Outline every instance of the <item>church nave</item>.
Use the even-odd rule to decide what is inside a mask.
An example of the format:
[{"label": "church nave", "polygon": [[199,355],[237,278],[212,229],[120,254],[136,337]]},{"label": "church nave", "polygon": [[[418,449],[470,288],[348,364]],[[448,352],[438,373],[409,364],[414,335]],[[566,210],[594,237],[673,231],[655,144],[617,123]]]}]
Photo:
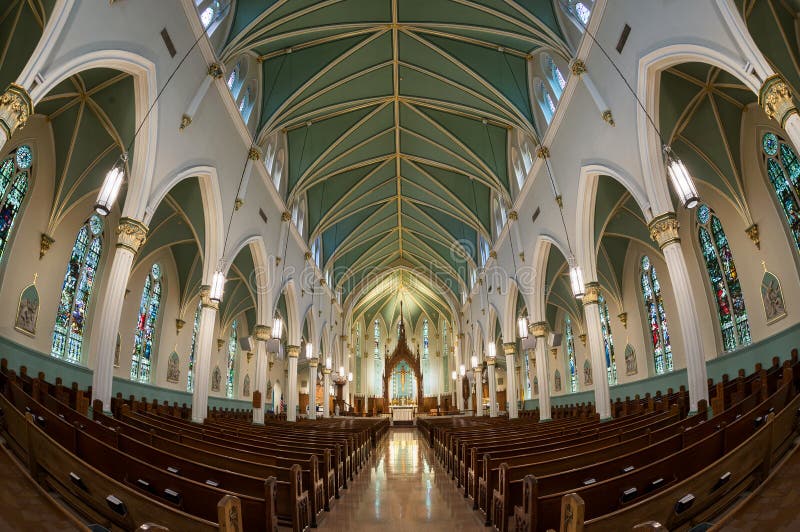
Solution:
[{"label": "church nave", "polygon": [[414,427],[391,428],[385,439],[380,442],[366,470],[362,471],[330,512],[321,519],[319,529],[332,531],[357,530],[366,532],[382,530],[400,530],[431,531],[458,530],[465,532],[484,530],[479,514],[472,511],[471,506],[440,465],[434,459],[433,452],[425,441],[423,435]]}]

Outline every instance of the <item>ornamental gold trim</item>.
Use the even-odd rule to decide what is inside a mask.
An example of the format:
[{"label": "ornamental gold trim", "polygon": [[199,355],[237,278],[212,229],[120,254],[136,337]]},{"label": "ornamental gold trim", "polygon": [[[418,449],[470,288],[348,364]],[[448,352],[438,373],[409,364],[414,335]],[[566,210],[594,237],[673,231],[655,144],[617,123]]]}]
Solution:
[{"label": "ornamental gold trim", "polygon": [[785,124],[791,116],[798,113],[792,97],[791,90],[786,82],[778,73],[766,79],[759,90],[758,103],[768,117],[779,122],[782,128],[785,128]]},{"label": "ornamental gold trim", "polygon": [[209,65],[209,66],[207,71],[208,75],[215,79],[219,79],[223,77],[223,69],[219,63],[213,63]]},{"label": "ornamental gold trim", "polygon": [[211,289],[210,285],[202,285],[200,289],[201,304],[202,308],[208,308],[217,311],[219,307],[219,303],[211,299],[210,296]]},{"label": "ornamental gold trim", "polygon": [[668,245],[680,242],[678,231],[679,227],[679,223],[674,212],[667,212],[653,219],[648,225],[648,229],[651,237],[659,246],[662,249]]},{"label": "ornamental gold trim", "polygon": [[580,76],[587,72],[587,69],[585,64],[581,59],[575,58],[570,65],[570,70],[573,75]]},{"label": "ornamental gold trim", "polygon": [[503,344],[504,355],[516,355],[516,343],[512,342],[508,342]]},{"label": "ornamental gold trim", "polygon": [[584,306],[598,303],[601,291],[599,282],[590,282],[585,284],[584,291],[583,302]]},{"label": "ornamental gold trim", "polygon": [[256,341],[260,341],[265,342],[271,339],[271,325],[256,324],[253,331],[253,336]]},{"label": "ornamental gold trim", "polygon": [[118,239],[116,247],[126,249],[136,254],[145,241],[147,236],[148,229],[146,225],[139,221],[131,218],[122,217],[116,231]]},{"label": "ornamental gold trim", "polygon": [[0,126],[9,138],[18,130],[24,127],[33,111],[33,104],[29,94],[25,88],[12,82],[0,97]]},{"label": "ornamental gold trim", "polygon": [[290,358],[298,358],[300,347],[298,346],[292,345],[288,345],[287,348],[287,356]]},{"label": "ornamental gold trim", "polygon": [[546,321],[533,322],[529,327],[529,331],[534,337],[540,338],[546,336],[548,330],[548,326]]}]

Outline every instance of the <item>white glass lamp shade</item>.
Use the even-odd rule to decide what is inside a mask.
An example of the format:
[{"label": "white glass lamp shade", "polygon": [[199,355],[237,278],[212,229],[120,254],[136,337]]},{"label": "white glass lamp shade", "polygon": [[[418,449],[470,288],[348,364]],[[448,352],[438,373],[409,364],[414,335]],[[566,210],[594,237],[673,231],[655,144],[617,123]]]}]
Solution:
[{"label": "white glass lamp shade", "polygon": [[210,288],[209,297],[212,300],[218,302],[222,301],[224,290],[224,286],[226,281],[224,273],[219,270],[214,273],[212,279],[212,283]]},{"label": "white glass lamp shade", "polygon": [[110,213],[117,198],[124,180],[124,171],[119,165],[115,165],[112,169],[108,171],[102,184],[94,207],[96,212],[102,216],[106,216]]},{"label": "white glass lamp shade", "polygon": [[307,359],[309,359],[313,358],[313,347],[310,342],[305,345],[305,354]]},{"label": "white glass lamp shade", "polygon": [[669,148],[665,148],[667,169],[673,189],[683,206],[688,209],[695,208],[699,203],[699,195],[693,180],[685,165],[680,159],[675,156]]},{"label": "white glass lamp shade", "polygon": [[348,382],[352,382],[353,380],[353,374],[354,373],[350,372],[348,374]]},{"label": "white glass lamp shade", "polygon": [[274,318],[271,335],[273,339],[280,340],[282,337],[282,319],[278,315]]},{"label": "white glass lamp shade", "polygon": [[466,368],[464,364],[461,364],[460,367],[460,374],[463,378],[466,374]]},{"label": "white glass lamp shade", "polygon": [[478,357],[475,355],[474,354],[471,358],[472,367],[475,368],[479,367],[478,366]]},{"label": "white glass lamp shade", "polygon": [[521,316],[518,320],[518,334],[520,339],[526,339],[528,336],[528,320],[526,316]]},{"label": "white glass lamp shade", "polygon": [[338,372],[340,377],[345,377],[345,370],[344,366],[340,366]]},{"label": "white glass lamp shade", "polygon": [[453,381],[456,381],[457,379],[457,373],[454,369],[451,373],[451,377]]},{"label": "white glass lamp shade", "polygon": [[584,296],[585,293],[583,277],[581,268],[573,261],[570,262],[570,283],[572,292],[575,298],[580,299]]},{"label": "white glass lamp shade", "polygon": [[331,357],[327,357],[325,363],[325,365],[326,369],[331,370],[332,366],[332,361]]}]

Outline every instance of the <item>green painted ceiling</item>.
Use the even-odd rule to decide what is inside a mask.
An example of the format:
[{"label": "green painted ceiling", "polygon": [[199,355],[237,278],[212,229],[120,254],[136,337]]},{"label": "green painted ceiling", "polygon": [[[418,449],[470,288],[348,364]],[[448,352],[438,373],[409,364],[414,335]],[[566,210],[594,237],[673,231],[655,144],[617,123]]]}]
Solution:
[{"label": "green painted ceiling", "polygon": [[509,173],[506,159],[508,131],[515,127],[535,135],[526,64],[531,53],[544,46],[568,56],[550,0],[522,0],[515,2],[496,0],[295,0],[285,1],[241,0],[236,3],[233,26],[223,52],[226,61],[244,52],[255,53],[261,62],[262,88],[259,139],[276,130],[285,131],[288,144],[288,204],[306,197],[311,241],[321,236],[324,266],[332,271],[336,285],[345,296],[371,272],[401,264],[432,271],[456,294],[464,290],[469,266],[475,267],[478,234],[490,240],[490,205],[492,192],[509,199]]},{"label": "green painted ceiling", "polygon": [[15,82],[36,47],[43,32],[43,28],[55,4],[55,0],[0,0],[0,90],[4,91],[8,84]]}]

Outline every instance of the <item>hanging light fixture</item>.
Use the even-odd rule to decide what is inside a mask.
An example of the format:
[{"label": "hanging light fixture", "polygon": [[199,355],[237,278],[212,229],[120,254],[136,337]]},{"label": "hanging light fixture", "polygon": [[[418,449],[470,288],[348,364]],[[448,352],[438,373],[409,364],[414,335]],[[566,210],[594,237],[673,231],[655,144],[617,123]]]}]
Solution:
[{"label": "hanging light fixture", "polygon": [[585,292],[582,270],[573,257],[568,260],[569,265],[570,285],[575,298],[580,299],[584,296]]},{"label": "hanging light fixture", "polygon": [[120,159],[107,173],[101,186],[94,208],[97,213],[102,216],[107,216],[111,211],[116,201],[125,177],[125,163],[127,160],[127,154],[123,153],[120,157]]},{"label": "hanging light fixture", "polygon": [[674,191],[685,208],[690,209],[695,208],[700,202],[699,195],[693,180],[684,163],[677,157],[669,146],[665,145],[663,149],[666,167]]},{"label": "hanging light fixture", "polygon": [[457,379],[457,373],[454,369],[451,373],[451,377],[453,381],[456,381]]},{"label": "hanging light fixture", "polygon": [[522,315],[518,320],[518,334],[519,338],[523,340],[528,338],[528,321],[527,316]]},{"label": "hanging light fixture", "polygon": [[339,369],[339,373],[340,377],[344,378],[345,376],[345,370],[344,366],[340,366]]},{"label": "hanging light fixture", "polygon": [[471,361],[473,369],[478,367],[478,358],[475,354],[471,357]]},{"label": "hanging light fixture", "polygon": [[461,364],[459,370],[460,368],[460,374],[463,378],[466,374],[466,368],[464,364]]},{"label": "hanging light fixture", "polygon": [[313,347],[311,343],[307,342],[305,346],[305,354],[307,359],[309,359],[313,358]]},{"label": "hanging light fixture", "polygon": [[496,345],[493,341],[489,341],[487,345],[487,357],[492,358],[496,358]]},{"label": "hanging light fixture", "polygon": [[218,269],[213,275],[209,294],[209,298],[213,301],[218,303],[222,301],[224,290],[224,286],[226,281],[225,276],[222,270]]},{"label": "hanging light fixture", "polygon": [[329,356],[326,358],[325,367],[327,370],[331,370],[332,368],[332,360],[330,356]]},{"label": "hanging light fixture", "polygon": [[282,325],[283,327],[282,318],[276,314],[273,321],[272,334],[272,338],[276,340],[281,340],[282,336]]},{"label": "hanging light fixture", "polygon": [[353,380],[353,374],[354,373],[350,372],[348,374],[347,380],[348,378],[348,382],[352,382]]}]

